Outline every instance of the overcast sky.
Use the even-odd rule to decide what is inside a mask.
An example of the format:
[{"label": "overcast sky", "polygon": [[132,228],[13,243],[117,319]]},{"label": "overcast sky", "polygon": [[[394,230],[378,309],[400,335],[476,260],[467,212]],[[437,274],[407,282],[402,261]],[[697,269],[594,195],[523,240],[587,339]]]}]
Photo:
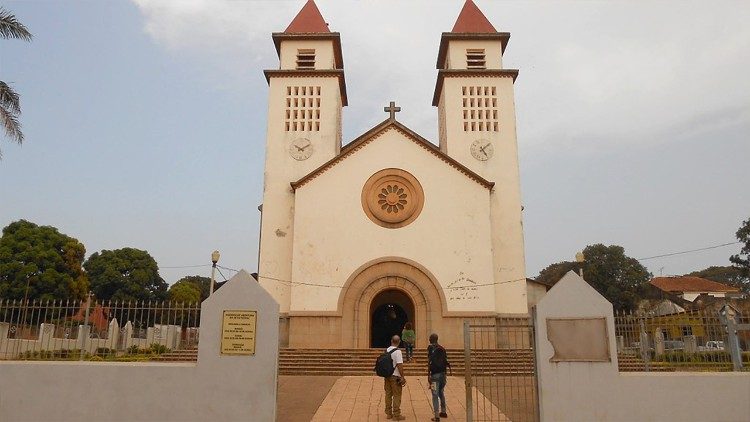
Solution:
[{"label": "overcast sky", "polygon": [[[262,197],[267,86],[261,70],[279,66],[270,33],[284,30],[304,1],[115,0],[111,1],[5,1],[5,5],[35,34],[34,42],[0,41],[0,80],[10,82],[21,94],[26,141],[22,147],[0,140],[0,226],[22,218],[55,227],[85,243],[88,253],[127,246],[148,250],[160,264],[162,276],[170,283],[187,274],[209,275],[210,251],[220,249],[222,265],[254,271],[257,265],[258,207]],[[589,243],[621,244],[629,255],[638,258],[732,242],[741,221],[750,215],[750,2],[732,2],[497,2],[484,0],[476,2],[498,30],[512,33],[504,59],[504,67],[521,69],[515,85],[528,275],[533,276],[550,263],[568,259]],[[383,106],[393,99],[403,108],[398,119],[430,140],[437,140],[437,113],[431,102],[436,75],[435,62],[441,32],[451,30],[463,1],[322,1],[317,2],[331,29],[341,33],[349,103],[343,114],[345,144],[384,119]],[[733,245],[708,251],[643,261],[654,274],[680,274],[712,265],[726,265],[739,246]],[[201,264],[196,268],[166,268]]]}]

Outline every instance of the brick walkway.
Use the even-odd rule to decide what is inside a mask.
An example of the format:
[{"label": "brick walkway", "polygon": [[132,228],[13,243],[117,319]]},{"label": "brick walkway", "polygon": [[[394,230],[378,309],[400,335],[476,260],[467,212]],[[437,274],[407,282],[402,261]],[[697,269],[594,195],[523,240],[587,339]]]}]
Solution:
[{"label": "brick walkway", "polygon": [[[383,379],[375,376],[346,376],[338,379],[325,398],[312,419],[313,422],[366,421],[385,421]],[[419,376],[407,377],[408,384],[404,387],[402,396],[401,411],[406,420],[417,421],[429,421],[433,416],[431,404],[432,400],[431,395],[426,377]],[[466,421],[465,398],[465,388],[463,378],[449,377],[445,391],[449,417],[445,421]],[[495,406],[475,409],[475,419],[488,419],[484,413],[492,414],[494,420],[508,420]],[[473,388],[474,402],[485,403],[484,396]]]}]

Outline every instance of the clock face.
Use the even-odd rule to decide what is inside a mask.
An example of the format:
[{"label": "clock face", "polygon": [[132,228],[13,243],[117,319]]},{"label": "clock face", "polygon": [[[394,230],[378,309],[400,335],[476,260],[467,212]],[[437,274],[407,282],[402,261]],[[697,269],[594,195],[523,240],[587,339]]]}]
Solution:
[{"label": "clock face", "polygon": [[480,161],[485,161],[492,157],[494,153],[494,147],[490,141],[484,139],[480,139],[475,141],[471,144],[470,151],[474,158]]},{"label": "clock face", "polygon": [[292,142],[289,148],[289,152],[292,158],[299,161],[306,160],[312,155],[313,151],[313,146],[309,139],[303,138],[298,138]]}]

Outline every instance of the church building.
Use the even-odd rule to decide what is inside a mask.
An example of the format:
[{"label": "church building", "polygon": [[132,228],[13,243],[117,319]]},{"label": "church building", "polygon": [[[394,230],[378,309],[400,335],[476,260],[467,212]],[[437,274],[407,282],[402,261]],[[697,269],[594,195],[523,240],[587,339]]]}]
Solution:
[{"label": "church building", "polygon": [[437,76],[432,104],[436,108],[439,137],[437,146],[397,120],[399,108],[391,102],[381,123],[342,145],[342,109],[348,103],[340,33],[331,31],[313,0],[308,1],[284,32],[271,34],[281,63],[278,69],[264,71],[269,85],[268,115],[259,258],[259,282],[281,304],[281,346],[297,348],[359,348],[382,347],[410,321],[417,334],[417,347],[426,347],[431,332],[439,333],[442,345],[455,348],[463,346],[463,321],[467,318],[484,321],[528,316],[516,125],[513,88],[518,71],[503,68],[502,59],[510,34],[497,31],[472,0],[466,1],[451,31],[442,33],[437,50]]}]

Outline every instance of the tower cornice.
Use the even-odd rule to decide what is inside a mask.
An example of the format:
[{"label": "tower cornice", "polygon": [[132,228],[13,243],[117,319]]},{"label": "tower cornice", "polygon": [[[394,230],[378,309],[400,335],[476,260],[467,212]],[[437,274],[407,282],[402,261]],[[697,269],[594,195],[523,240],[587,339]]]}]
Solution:
[{"label": "tower cornice", "polygon": [[348,104],[345,79],[343,69],[332,69],[310,70],[278,69],[271,70],[264,70],[264,74],[269,85],[271,78],[278,77],[300,78],[303,77],[333,77],[338,78],[342,103],[342,106],[347,106]]},{"label": "tower cornice", "polygon": [[458,40],[501,41],[501,52],[504,53],[510,37],[510,32],[482,33],[464,33],[442,32],[436,66],[437,69],[444,69],[448,50],[448,45],[451,40]]},{"label": "tower cornice", "polygon": [[444,78],[467,77],[508,77],[512,78],[514,83],[517,78],[519,71],[518,69],[442,69],[438,71],[438,76],[434,93],[432,105],[437,107],[438,105],[443,85]]}]

